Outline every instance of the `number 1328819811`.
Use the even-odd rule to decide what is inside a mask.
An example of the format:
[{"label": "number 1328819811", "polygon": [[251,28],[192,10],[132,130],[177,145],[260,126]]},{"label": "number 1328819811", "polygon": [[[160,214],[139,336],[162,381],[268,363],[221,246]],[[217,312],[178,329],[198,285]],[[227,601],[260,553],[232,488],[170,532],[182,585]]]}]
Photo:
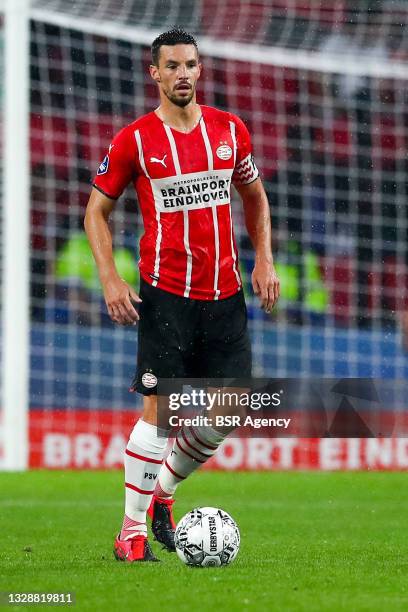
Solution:
[{"label": "number 1328819811", "polygon": [[58,592],[54,593],[46,592],[2,592],[0,595],[0,604],[19,605],[29,604],[33,605],[37,604],[62,605],[69,605],[75,603],[75,597],[73,593],[69,592],[64,593]]}]

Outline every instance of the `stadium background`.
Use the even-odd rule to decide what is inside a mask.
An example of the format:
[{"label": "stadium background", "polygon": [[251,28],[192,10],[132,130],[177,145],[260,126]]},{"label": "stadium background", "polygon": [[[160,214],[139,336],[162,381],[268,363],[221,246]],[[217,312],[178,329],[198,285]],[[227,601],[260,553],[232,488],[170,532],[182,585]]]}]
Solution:
[{"label": "stadium background", "polygon": [[[271,317],[261,312],[252,296],[249,283],[252,259],[237,200],[234,207],[257,375],[406,378],[408,373],[408,355],[404,346],[404,314],[408,305],[407,198],[408,71],[407,2],[401,1],[224,1],[157,0],[153,2],[108,0],[68,3],[57,0],[32,0],[30,30],[30,324],[29,462],[31,466],[93,468],[118,466],[138,399],[127,391],[135,366],[135,332],[115,327],[107,317],[82,225],[91,180],[115,131],[156,105],[156,88],[148,78],[149,43],[158,32],[178,24],[197,34],[204,66],[198,101],[239,114],[251,130],[255,158],[268,192],[273,221],[275,258],[282,283],[282,298]],[[408,468],[408,447],[404,440],[229,440],[212,465],[228,469],[321,468],[327,469]],[[140,218],[130,189],[118,203],[113,222],[115,254],[122,276],[137,286],[137,238],[141,232]]]}]

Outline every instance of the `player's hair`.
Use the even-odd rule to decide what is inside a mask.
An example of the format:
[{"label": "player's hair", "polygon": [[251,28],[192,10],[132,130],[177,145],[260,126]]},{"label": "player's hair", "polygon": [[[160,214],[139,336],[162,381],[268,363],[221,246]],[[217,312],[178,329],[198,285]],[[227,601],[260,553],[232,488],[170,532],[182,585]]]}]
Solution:
[{"label": "player's hair", "polygon": [[164,45],[173,46],[179,44],[190,44],[194,45],[198,52],[197,42],[193,36],[182,29],[177,27],[170,30],[159,35],[153,42],[151,46],[152,63],[158,67],[159,61],[160,51],[160,47]]}]

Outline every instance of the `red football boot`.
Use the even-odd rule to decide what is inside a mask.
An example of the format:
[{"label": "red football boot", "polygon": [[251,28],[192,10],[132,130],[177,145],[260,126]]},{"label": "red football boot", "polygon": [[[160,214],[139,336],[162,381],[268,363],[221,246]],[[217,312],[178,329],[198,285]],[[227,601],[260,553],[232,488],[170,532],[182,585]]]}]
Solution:
[{"label": "red football boot", "polygon": [[114,550],[113,550],[115,558],[120,561],[130,562],[156,562],[160,561],[153,553],[146,537],[142,535],[136,536],[127,540],[120,540],[120,534],[115,538]]},{"label": "red football boot", "polygon": [[174,537],[176,525],[173,516],[172,508],[174,501],[174,499],[159,498],[153,495],[152,501],[148,510],[148,514],[152,520],[152,531],[156,540],[162,544],[168,551],[173,552],[175,551]]}]

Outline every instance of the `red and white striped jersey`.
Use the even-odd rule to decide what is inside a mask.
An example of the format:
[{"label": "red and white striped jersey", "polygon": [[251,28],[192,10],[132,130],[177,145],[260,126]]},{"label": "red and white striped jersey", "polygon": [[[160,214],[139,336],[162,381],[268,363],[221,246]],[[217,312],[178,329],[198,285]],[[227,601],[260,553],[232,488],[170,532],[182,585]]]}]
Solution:
[{"label": "red and white striped jersey", "polygon": [[110,198],[117,199],[130,182],[135,186],[143,219],[144,233],[140,242],[140,273],[145,281],[164,290],[194,299],[211,300],[223,299],[236,293],[241,287],[237,251],[232,224],[230,198],[231,184],[248,184],[259,176],[252,157],[249,133],[242,121],[234,115],[209,107],[201,106],[202,116],[196,127],[189,133],[183,133],[168,126],[153,112],[141,117],[118,133],[112,142],[94,180],[94,186]]}]

